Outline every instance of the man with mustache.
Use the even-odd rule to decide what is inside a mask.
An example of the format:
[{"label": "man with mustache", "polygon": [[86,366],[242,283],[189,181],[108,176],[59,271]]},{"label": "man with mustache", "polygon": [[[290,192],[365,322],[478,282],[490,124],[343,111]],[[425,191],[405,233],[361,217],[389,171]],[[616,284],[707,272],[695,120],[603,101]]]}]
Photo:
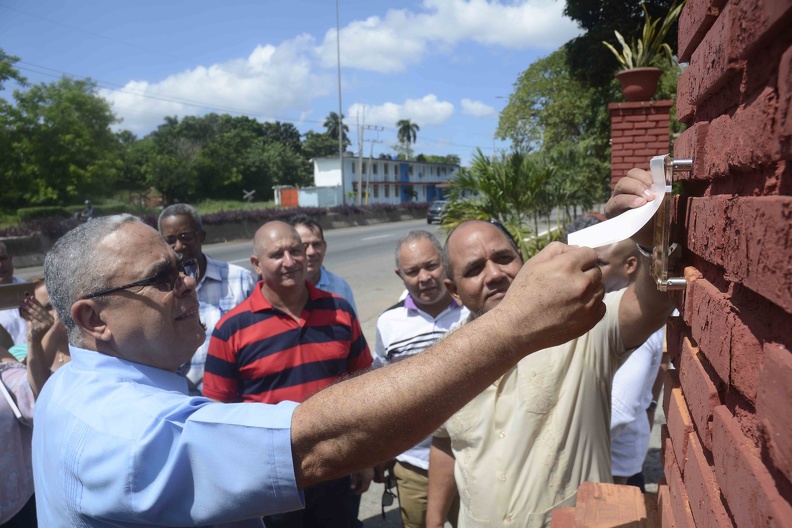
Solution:
[{"label": "man with mustache", "polygon": [[[541,350],[525,358],[458,412],[434,436],[430,455],[428,527],[441,527],[452,497],[458,488],[460,500],[459,527],[500,526],[542,527],[549,524],[553,508],[574,505],[578,486],[585,481],[612,482],[610,442],[610,394],[614,373],[629,351],[641,345],[654,332],[663,325],[673,306],[667,294],[658,291],[645,263],[641,275],[626,288],[605,297],[606,315],[594,328],[564,344]],[[454,298],[470,310],[472,322],[495,310],[519,283],[515,280],[524,262],[514,239],[493,223],[473,220],[461,223],[448,235],[444,254],[448,288]],[[651,173],[633,168],[616,186],[605,211],[610,217],[653,200]],[[652,221],[632,238],[644,246],[651,246]],[[553,293],[547,290],[524,301],[543,304]]]}]

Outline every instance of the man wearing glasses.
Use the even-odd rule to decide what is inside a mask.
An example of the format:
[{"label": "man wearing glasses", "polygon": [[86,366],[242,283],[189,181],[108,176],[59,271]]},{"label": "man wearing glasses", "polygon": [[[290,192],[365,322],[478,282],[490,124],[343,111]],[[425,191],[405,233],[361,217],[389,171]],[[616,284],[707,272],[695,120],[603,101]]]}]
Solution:
[{"label": "man wearing glasses", "polygon": [[500,306],[410,359],[335,384],[302,402],[226,404],[188,395],[186,380],[177,372],[207,337],[200,323],[193,268],[182,262],[157,232],[130,215],[103,217],[77,227],[57,241],[45,259],[45,276],[52,302],[68,330],[72,361],[53,375],[43,387],[35,412],[33,462],[39,523],[41,527],[82,526],[100,527],[233,525],[262,527],[261,516],[303,508],[303,488],[364,469],[390,458],[416,444],[527,354],[568,340],[590,329],[605,313],[601,276],[593,250],[554,245],[527,262]]},{"label": "man wearing glasses", "polygon": [[194,259],[199,267],[196,277],[200,321],[206,326],[206,340],[196,351],[189,362],[186,376],[193,386],[192,390],[197,396],[202,389],[209,339],[217,323],[223,315],[246,299],[255,287],[255,278],[251,272],[239,266],[214,259],[202,252],[202,245],[206,236],[200,216],[194,208],[186,204],[175,204],[164,208],[158,219],[158,228],[164,239],[183,260]]}]

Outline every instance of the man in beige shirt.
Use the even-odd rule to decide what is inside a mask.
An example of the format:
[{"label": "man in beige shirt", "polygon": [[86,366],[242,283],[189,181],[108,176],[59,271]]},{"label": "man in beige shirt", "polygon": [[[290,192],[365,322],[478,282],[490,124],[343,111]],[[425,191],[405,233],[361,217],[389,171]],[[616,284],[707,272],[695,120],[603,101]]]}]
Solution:
[{"label": "man in beige shirt", "polygon": [[[535,527],[548,526],[553,508],[574,504],[577,488],[584,481],[611,482],[609,423],[611,381],[624,352],[640,345],[663,323],[673,307],[667,295],[659,292],[647,271],[627,288],[605,297],[606,315],[592,330],[568,342],[530,354],[460,410],[437,431],[430,453],[428,527],[439,527],[456,485],[461,501],[458,525],[462,528],[509,525]],[[492,223],[477,221],[464,222],[449,234],[445,248],[447,287],[454,297],[470,310],[473,320],[499,305],[524,261],[511,237]],[[618,184],[606,209],[610,217],[646,202],[643,191],[651,186],[651,174],[635,169]],[[651,225],[633,237],[638,244],[651,245]],[[528,302],[543,302],[541,294]]]}]

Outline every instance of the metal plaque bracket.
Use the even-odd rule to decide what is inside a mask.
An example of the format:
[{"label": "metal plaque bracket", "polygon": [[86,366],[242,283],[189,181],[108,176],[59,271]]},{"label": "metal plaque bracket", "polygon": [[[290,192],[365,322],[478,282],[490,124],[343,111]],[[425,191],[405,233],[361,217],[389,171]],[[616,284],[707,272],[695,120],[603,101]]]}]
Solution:
[{"label": "metal plaque bracket", "polygon": [[677,249],[679,244],[671,240],[671,224],[673,208],[672,195],[673,174],[679,172],[691,172],[693,163],[691,159],[673,159],[668,155],[652,157],[650,168],[655,181],[660,177],[665,181],[665,193],[661,204],[655,216],[654,241],[652,264],[652,275],[660,291],[681,290],[686,288],[686,279],[682,277],[670,277],[669,275],[675,261],[679,258],[681,251]]}]

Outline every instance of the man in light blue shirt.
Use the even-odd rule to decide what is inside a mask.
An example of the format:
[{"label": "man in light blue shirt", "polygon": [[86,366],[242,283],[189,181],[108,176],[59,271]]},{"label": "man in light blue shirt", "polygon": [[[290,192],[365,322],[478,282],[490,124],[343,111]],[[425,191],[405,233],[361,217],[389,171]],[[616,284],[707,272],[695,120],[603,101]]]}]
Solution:
[{"label": "man in light blue shirt", "polygon": [[348,283],[341,277],[327,270],[323,265],[324,258],[327,250],[327,244],[323,235],[323,230],[317,221],[306,215],[298,215],[290,219],[289,223],[294,226],[301,238],[305,249],[306,279],[319,289],[333,293],[347,300],[357,314],[357,310],[352,290]]},{"label": "man in light blue shirt", "polygon": [[[334,384],[300,404],[226,404],[187,395],[187,383],[178,371],[207,337],[198,316],[194,261],[182,262],[156,231],[130,215],[105,216],[75,228],[57,241],[45,259],[45,276],[51,300],[68,331],[73,361],[56,372],[44,386],[35,409],[32,454],[39,526],[58,528],[65,526],[99,527],[236,525],[262,527],[261,516],[300,508],[304,501],[300,489],[370,467],[413,446],[525,356],[539,348],[564,342],[592,327],[605,314],[595,252],[556,244],[528,262],[499,306],[416,357]],[[272,252],[273,267],[282,256]]]},{"label": "man in light blue shirt", "polygon": [[202,228],[202,223],[199,213],[189,204],[175,204],[164,208],[158,219],[158,230],[181,259],[185,260],[193,258],[197,261],[198,271],[196,291],[200,305],[199,312],[200,319],[206,328],[206,340],[196,351],[190,360],[186,375],[193,386],[192,391],[196,396],[201,392],[209,342],[209,338],[218,322],[224,314],[234,308],[248,297],[255,288],[256,281],[252,272],[239,266],[214,259],[203,253],[202,246],[207,234]]}]

